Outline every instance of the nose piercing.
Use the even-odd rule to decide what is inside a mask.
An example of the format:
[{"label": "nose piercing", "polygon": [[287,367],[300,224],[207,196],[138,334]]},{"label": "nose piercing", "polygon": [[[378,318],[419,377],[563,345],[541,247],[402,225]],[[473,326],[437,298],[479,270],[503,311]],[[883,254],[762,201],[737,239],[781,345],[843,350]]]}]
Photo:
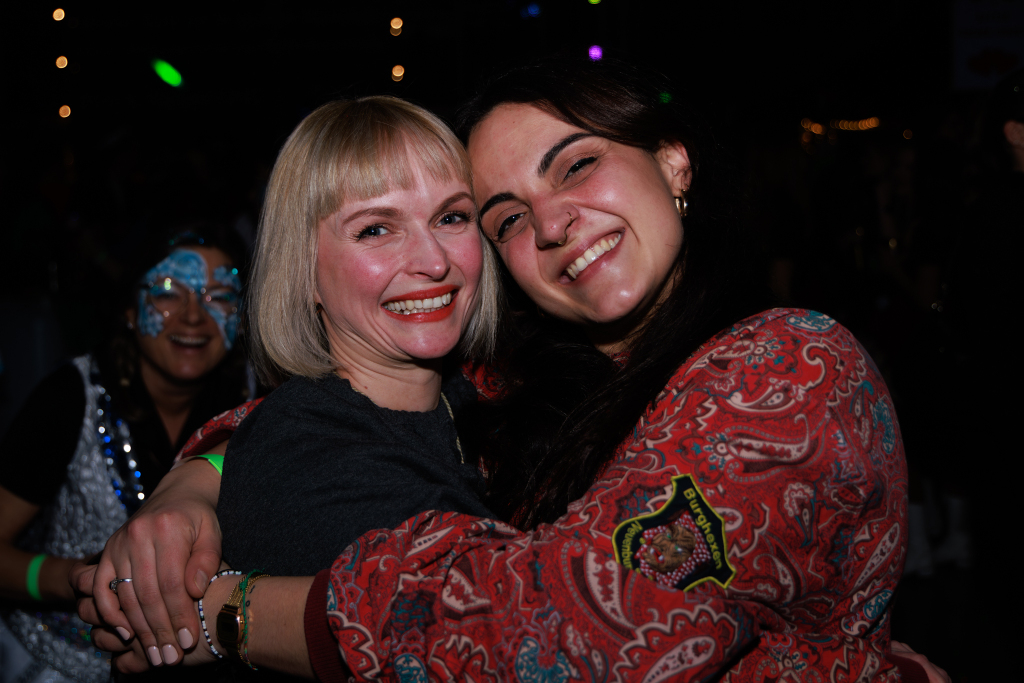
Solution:
[{"label": "nose piercing", "polygon": [[556,244],[559,246],[564,246],[567,240],[567,231],[569,227],[575,220],[570,211],[569,213],[570,219],[566,226],[563,236],[562,240]]}]

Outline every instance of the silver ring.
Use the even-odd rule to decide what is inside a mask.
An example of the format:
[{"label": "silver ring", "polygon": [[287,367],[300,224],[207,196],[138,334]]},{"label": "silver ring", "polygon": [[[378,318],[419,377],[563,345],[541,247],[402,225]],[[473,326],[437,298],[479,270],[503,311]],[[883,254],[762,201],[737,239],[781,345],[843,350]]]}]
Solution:
[{"label": "silver ring", "polygon": [[109,584],[109,588],[113,593],[117,594],[117,590],[118,584],[123,583],[131,583],[133,579],[129,578],[119,578],[112,580]]}]

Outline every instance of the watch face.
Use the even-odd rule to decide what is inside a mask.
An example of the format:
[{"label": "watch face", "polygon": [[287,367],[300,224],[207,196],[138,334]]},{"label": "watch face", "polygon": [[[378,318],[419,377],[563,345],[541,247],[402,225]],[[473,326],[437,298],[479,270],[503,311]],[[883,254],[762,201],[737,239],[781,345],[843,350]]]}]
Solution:
[{"label": "watch face", "polygon": [[217,638],[223,646],[236,649],[241,640],[244,622],[241,616],[230,612],[225,609],[218,613],[216,622]]}]

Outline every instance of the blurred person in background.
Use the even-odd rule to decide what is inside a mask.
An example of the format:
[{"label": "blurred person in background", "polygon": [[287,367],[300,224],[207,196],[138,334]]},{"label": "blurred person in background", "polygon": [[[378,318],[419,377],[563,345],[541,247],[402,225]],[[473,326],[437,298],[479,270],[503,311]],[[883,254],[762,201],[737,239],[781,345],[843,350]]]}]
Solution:
[{"label": "blurred person in background", "polygon": [[[142,247],[121,290],[123,314],[110,335],[93,353],[74,358],[41,382],[26,401],[0,444],[0,681],[102,681],[110,679],[109,657],[92,647],[90,628],[74,614],[73,593],[66,576],[73,562],[101,551],[108,536],[125,522],[168,471],[176,453],[192,433],[208,419],[250,397],[253,391],[238,342],[241,283],[239,271],[245,252],[240,240],[227,230],[212,226],[176,232]],[[84,284],[80,293],[87,297],[90,289]]]}]

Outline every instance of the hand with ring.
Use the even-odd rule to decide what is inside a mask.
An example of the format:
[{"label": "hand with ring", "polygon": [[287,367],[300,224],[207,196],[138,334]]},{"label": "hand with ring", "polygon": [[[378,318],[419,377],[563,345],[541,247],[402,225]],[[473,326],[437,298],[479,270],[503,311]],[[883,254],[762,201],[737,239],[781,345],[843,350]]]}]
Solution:
[{"label": "hand with ring", "polygon": [[118,584],[123,583],[131,583],[133,579],[129,578],[120,578],[112,580],[108,585],[111,591],[117,594],[117,588]]},{"label": "hand with ring", "polygon": [[96,646],[114,651],[136,639],[151,665],[179,663],[186,652],[204,640],[194,601],[204,595],[210,579],[220,567],[220,531],[215,512],[221,476],[204,459],[183,463],[167,475],[140,510],[110,538],[96,566],[77,564],[70,576],[73,587],[80,593],[79,614],[86,622],[114,629],[120,636],[120,644],[101,637]]}]

